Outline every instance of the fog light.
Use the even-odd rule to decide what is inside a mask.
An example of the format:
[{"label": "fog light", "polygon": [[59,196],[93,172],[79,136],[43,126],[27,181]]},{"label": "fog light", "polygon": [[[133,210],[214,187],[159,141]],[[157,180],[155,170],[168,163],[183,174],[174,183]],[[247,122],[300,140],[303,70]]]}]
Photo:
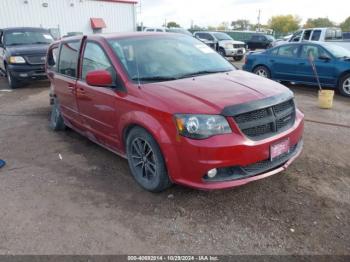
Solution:
[{"label": "fog light", "polygon": [[208,172],[207,174],[209,178],[214,178],[217,174],[217,169],[213,169],[209,171]]}]

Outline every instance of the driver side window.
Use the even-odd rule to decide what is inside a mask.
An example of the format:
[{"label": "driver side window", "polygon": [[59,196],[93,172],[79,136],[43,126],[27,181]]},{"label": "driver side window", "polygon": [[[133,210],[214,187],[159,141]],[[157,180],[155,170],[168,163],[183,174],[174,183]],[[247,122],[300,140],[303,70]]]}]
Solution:
[{"label": "driver side window", "polygon": [[105,53],[101,47],[97,44],[92,42],[87,42],[84,52],[83,60],[82,65],[82,71],[81,76],[82,80],[86,80],[86,76],[90,71],[101,70],[106,70],[110,72],[114,80],[116,74],[114,69]]}]

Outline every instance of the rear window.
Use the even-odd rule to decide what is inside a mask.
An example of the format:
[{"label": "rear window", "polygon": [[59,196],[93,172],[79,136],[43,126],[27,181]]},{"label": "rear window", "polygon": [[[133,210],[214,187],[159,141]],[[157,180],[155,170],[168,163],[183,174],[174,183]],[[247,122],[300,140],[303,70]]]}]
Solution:
[{"label": "rear window", "polygon": [[317,30],[313,31],[313,32],[311,40],[314,41],[319,41],[321,34],[321,30]]},{"label": "rear window", "polygon": [[77,68],[79,52],[80,45],[80,41],[73,41],[75,42],[70,42],[62,43],[60,55],[59,66],[59,73],[60,73],[67,76],[76,78],[77,76]]}]

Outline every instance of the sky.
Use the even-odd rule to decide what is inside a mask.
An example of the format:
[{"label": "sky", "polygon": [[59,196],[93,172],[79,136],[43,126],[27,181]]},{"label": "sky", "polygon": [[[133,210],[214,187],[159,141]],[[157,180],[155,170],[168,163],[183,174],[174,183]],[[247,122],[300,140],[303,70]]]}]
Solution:
[{"label": "sky", "polygon": [[166,21],[175,21],[183,27],[189,28],[192,20],[194,24],[201,26],[207,26],[209,25],[216,26],[225,21],[230,22],[239,19],[248,19],[253,23],[257,23],[258,11],[261,10],[261,21],[264,25],[271,16],[290,14],[297,15],[303,19],[303,23],[308,18],[327,17],[336,23],[340,23],[350,16],[350,0],[255,0],[139,0],[139,4],[142,8],[138,8],[138,23],[143,22],[144,26],[153,27],[159,27]]}]

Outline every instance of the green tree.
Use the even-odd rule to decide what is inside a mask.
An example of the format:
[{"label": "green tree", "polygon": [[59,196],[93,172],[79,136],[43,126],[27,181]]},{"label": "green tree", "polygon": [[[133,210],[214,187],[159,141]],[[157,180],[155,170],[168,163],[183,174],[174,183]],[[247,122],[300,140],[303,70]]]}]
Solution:
[{"label": "green tree", "polygon": [[272,29],[277,33],[289,33],[295,31],[300,28],[301,19],[297,16],[289,15],[280,15],[278,16],[274,16],[269,19],[268,23],[268,27]]},{"label": "green tree", "polygon": [[177,28],[182,27],[180,25],[173,21],[169,22],[167,24],[168,29],[169,28],[175,28],[173,27]]},{"label": "green tree", "polygon": [[249,20],[241,19],[234,21],[231,22],[231,26],[232,26],[234,30],[248,30],[251,26],[251,22],[250,24]]},{"label": "green tree", "polygon": [[223,31],[227,30],[227,29],[229,25],[229,23],[227,22],[222,22],[217,28],[218,31]]},{"label": "green tree", "polygon": [[212,26],[208,26],[207,29],[209,31],[216,31],[216,27]]},{"label": "green tree", "polygon": [[340,24],[340,26],[343,32],[350,32],[350,17],[348,17],[344,22]]},{"label": "green tree", "polygon": [[313,19],[309,18],[304,26],[304,28],[308,28],[323,27],[331,27],[335,26],[335,23],[330,20],[330,19],[326,17],[327,18],[319,18]]}]

